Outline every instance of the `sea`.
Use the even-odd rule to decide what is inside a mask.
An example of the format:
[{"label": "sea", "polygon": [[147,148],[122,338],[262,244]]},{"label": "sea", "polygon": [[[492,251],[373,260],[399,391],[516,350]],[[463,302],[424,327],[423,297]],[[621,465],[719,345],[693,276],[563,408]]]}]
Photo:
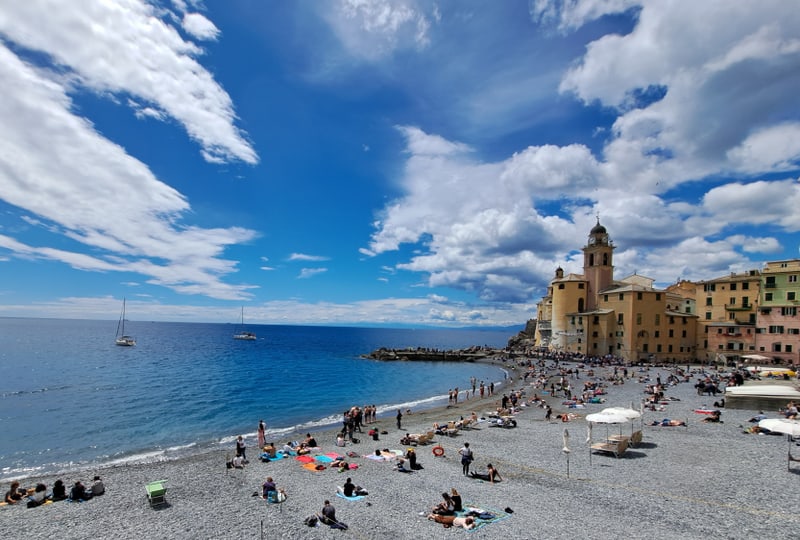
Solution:
[{"label": "sea", "polygon": [[515,332],[507,329],[407,329],[262,325],[246,325],[246,330],[257,333],[257,341],[233,340],[238,325],[164,322],[126,322],[126,332],[137,339],[136,347],[115,346],[116,321],[0,318],[0,481],[126,463],[165,460],[221,448],[234,448],[236,436],[243,435],[249,447],[254,446],[259,419],[267,423],[267,440],[294,440],[309,432],[340,425],[343,411],[354,405],[377,405],[379,418],[394,416],[396,410],[420,410],[446,404],[450,388],[466,389],[471,378],[501,386],[507,375],[501,364],[401,361],[387,362],[361,358],[377,348],[420,347],[449,350],[475,346],[504,347]]}]

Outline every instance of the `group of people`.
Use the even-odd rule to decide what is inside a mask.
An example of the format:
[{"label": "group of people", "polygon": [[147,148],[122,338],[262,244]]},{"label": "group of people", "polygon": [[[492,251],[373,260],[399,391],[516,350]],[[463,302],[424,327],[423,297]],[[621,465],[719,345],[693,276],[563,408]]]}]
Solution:
[{"label": "group of people", "polygon": [[48,493],[47,485],[43,483],[37,483],[35,487],[30,489],[21,488],[19,481],[13,481],[5,495],[4,502],[9,505],[19,504],[25,502],[28,508],[39,506],[49,501],[59,501],[68,499],[77,502],[85,501],[105,493],[105,488],[104,484],[99,476],[95,476],[91,485],[87,487],[80,481],[76,481],[68,495],[66,486],[62,480],[56,480],[53,486],[52,492]]}]

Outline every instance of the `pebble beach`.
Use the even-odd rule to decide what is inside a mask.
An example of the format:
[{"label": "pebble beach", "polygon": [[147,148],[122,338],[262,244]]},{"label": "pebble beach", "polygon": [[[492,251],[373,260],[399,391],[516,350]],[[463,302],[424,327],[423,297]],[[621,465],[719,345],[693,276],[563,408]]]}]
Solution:
[{"label": "pebble beach", "polygon": [[[358,444],[335,447],[335,430],[313,433],[323,453],[358,454],[347,461],[358,465],[357,470],[307,470],[294,457],[262,463],[254,441],[248,440],[248,463],[244,469],[227,469],[225,463],[234,450],[211,452],[170,461],[112,466],[99,470],[66,471],[54,476],[21,479],[25,488],[44,481],[49,488],[58,477],[68,485],[100,474],[106,486],[106,495],[81,503],[62,501],[29,509],[22,505],[0,507],[0,536],[74,539],[91,537],[129,539],[151,536],[180,539],[341,538],[452,538],[463,534],[475,538],[535,539],[628,538],[796,538],[800,525],[795,496],[800,485],[800,462],[787,469],[787,450],[800,455],[800,448],[783,436],[743,433],[755,411],[722,409],[722,424],[707,423],[693,410],[712,405],[716,398],[698,395],[691,381],[667,387],[669,402],[662,411],[645,411],[643,418],[621,425],[594,425],[592,442],[604,440],[607,432],[627,434],[633,429],[643,431],[643,442],[620,457],[590,453],[585,415],[610,407],[637,407],[646,394],[638,376],[668,377],[670,369],[653,367],[618,385],[608,385],[603,404],[591,404],[582,409],[566,409],[560,397],[545,395],[520,377],[521,369],[511,370],[511,383],[496,395],[405,415],[399,431],[392,416],[366,426]],[[534,405],[521,408],[515,429],[492,427],[485,421],[451,436],[437,435],[432,444],[416,447],[421,470],[405,473],[396,471],[392,463],[365,458],[377,449],[406,450],[398,441],[406,433],[428,432],[434,422],[443,423],[476,414],[483,419],[496,409],[503,392],[522,389],[526,400],[538,392],[553,408],[553,419],[546,421],[544,409]],[[492,514],[496,518],[471,531],[445,527],[426,518],[428,512],[450,488],[457,488],[466,506]],[[494,484],[463,476],[457,451],[468,441],[476,457],[471,469],[484,473],[487,462],[495,465],[504,479]],[[303,519],[320,511],[324,500],[329,499],[347,530],[305,526]],[[288,494],[286,501],[276,505],[254,496],[268,475]],[[166,505],[152,508],[143,489],[149,481],[166,479]],[[336,496],[336,489],[349,476],[370,493],[361,500],[351,501]],[[687,421],[686,427],[650,426],[651,422],[668,418]],[[373,427],[386,432],[375,442],[365,432]],[[566,411],[579,415],[567,423],[555,418]],[[595,369],[596,378],[609,377],[612,368]],[[588,379],[583,369],[579,379],[569,380],[574,387]],[[564,429],[569,432],[569,453],[564,452]],[[444,449],[443,457],[435,457],[431,449],[438,445]],[[765,411],[769,417],[778,417],[777,411]]]}]

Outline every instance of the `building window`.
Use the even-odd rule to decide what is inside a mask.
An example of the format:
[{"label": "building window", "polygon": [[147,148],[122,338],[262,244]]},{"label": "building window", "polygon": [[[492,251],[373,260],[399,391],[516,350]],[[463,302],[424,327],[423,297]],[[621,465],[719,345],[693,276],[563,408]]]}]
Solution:
[{"label": "building window", "polygon": [[562,283],[561,282],[558,286],[559,291],[560,290],[564,290],[565,289],[565,285]]},{"label": "building window", "polygon": [[712,297],[706,297],[706,306],[712,306]]},{"label": "building window", "polygon": [[742,285],[742,290],[749,290],[749,282],[743,282]]},{"label": "building window", "polygon": [[735,313],[732,313],[732,312],[728,314],[728,319],[731,320],[736,320],[736,318]]},{"label": "building window", "polygon": [[637,313],[636,316],[636,324],[639,326],[643,325],[642,324],[642,315],[641,313]]},{"label": "building window", "polygon": [[736,299],[735,297],[731,297],[729,303],[729,305],[734,306],[736,305]]},{"label": "building window", "polygon": [[730,286],[730,290],[733,291],[737,289],[737,284],[735,283],[731,283]]},{"label": "building window", "polygon": [[765,279],[765,284],[766,288],[775,288],[776,285],[775,280],[775,276],[767,276]]},{"label": "building window", "polygon": [[593,323],[595,324],[599,324],[599,318],[598,316],[594,316],[593,319]]},{"label": "building window", "polygon": [[669,338],[673,338],[674,336],[674,330],[670,329],[669,332],[668,336]]},{"label": "building window", "polygon": [[643,293],[641,292],[637,292],[637,300],[642,300],[643,298]]},{"label": "building window", "polygon": [[772,301],[773,299],[773,293],[765,293],[765,301]]},{"label": "building window", "polygon": [[782,307],[781,310],[781,315],[786,316],[796,316],[797,312],[797,308],[795,307]]},{"label": "building window", "polygon": [[619,293],[618,299],[621,301],[624,300],[624,293]]},{"label": "building window", "polygon": [[670,343],[668,346],[668,353],[672,353],[673,351],[673,347]]},{"label": "building window", "polygon": [[781,352],[781,343],[773,343],[772,346],[772,352]]},{"label": "building window", "polygon": [[675,317],[671,316],[669,318],[669,324],[672,325],[674,324],[674,318]]},{"label": "building window", "polygon": [[682,330],[682,337],[685,338],[687,337],[687,333],[686,330]]},{"label": "building window", "polygon": [[617,319],[617,323],[618,325],[622,325],[623,323],[623,315],[625,314],[619,313]]},{"label": "building window", "polygon": [[660,314],[655,314],[655,324],[656,326],[660,325]]},{"label": "building window", "polygon": [[578,285],[578,289],[584,289],[584,283],[579,283]]},{"label": "building window", "polygon": [[662,346],[661,344],[657,344],[656,347],[656,351],[657,353],[661,353],[662,351]]},{"label": "building window", "polygon": [[661,295],[660,293],[656,293],[655,297],[656,301],[660,301],[661,299]]},{"label": "building window", "polygon": [[787,353],[791,353],[792,351],[792,345],[787,344],[784,348],[784,351]]},{"label": "building window", "polygon": [[796,298],[796,292],[792,291],[788,292],[787,293],[787,300],[794,301]]},{"label": "building window", "polygon": [[604,302],[608,302],[609,301],[609,297],[606,293],[606,295],[604,295]]},{"label": "building window", "polygon": [[745,296],[743,296],[742,299],[742,307],[744,308],[748,308],[750,307],[749,302],[749,297]]},{"label": "building window", "polygon": [[772,325],[768,327],[768,333],[773,334],[783,334],[784,332],[784,327],[781,325]]},{"label": "building window", "polygon": [[791,283],[796,283],[797,281],[798,276],[796,275],[789,275],[788,278],[788,282]]},{"label": "building window", "polygon": [[710,320],[712,319],[712,315],[711,312],[706,312],[705,314],[705,318],[706,320]]}]

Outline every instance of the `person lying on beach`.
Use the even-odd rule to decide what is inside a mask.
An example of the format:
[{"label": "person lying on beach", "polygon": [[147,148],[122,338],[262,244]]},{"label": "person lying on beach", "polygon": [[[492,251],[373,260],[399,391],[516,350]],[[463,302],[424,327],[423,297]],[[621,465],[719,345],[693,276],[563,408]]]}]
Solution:
[{"label": "person lying on beach", "polygon": [[474,518],[472,516],[462,517],[457,517],[454,515],[446,516],[448,515],[429,514],[428,519],[442,524],[445,528],[456,527],[462,527],[467,530],[472,529],[476,526]]},{"label": "person lying on beach", "polygon": [[666,418],[661,421],[654,421],[649,425],[656,426],[667,426],[665,427],[674,426],[686,426],[686,422],[679,420],[671,420]]},{"label": "person lying on beach", "polygon": [[721,415],[721,411],[717,410],[715,410],[709,415],[705,418],[703,420],[704,423],[722,423],[721,418],[720,420]]},{"label": "person lying on beach", "polygon": [[236,455],[233,459],[231,463],[232,467],[238,469],[243,469],[245,465],[245,459],[240,455]]},{"label": "person lying on beach", "polygon": [[470,475],[473,478],[488,481],[491,483],[495,483],[501,481],[502,479],[497,470],[490,462],[487,466],[487,473],[483,474],[479,473],[471,472]]}]

